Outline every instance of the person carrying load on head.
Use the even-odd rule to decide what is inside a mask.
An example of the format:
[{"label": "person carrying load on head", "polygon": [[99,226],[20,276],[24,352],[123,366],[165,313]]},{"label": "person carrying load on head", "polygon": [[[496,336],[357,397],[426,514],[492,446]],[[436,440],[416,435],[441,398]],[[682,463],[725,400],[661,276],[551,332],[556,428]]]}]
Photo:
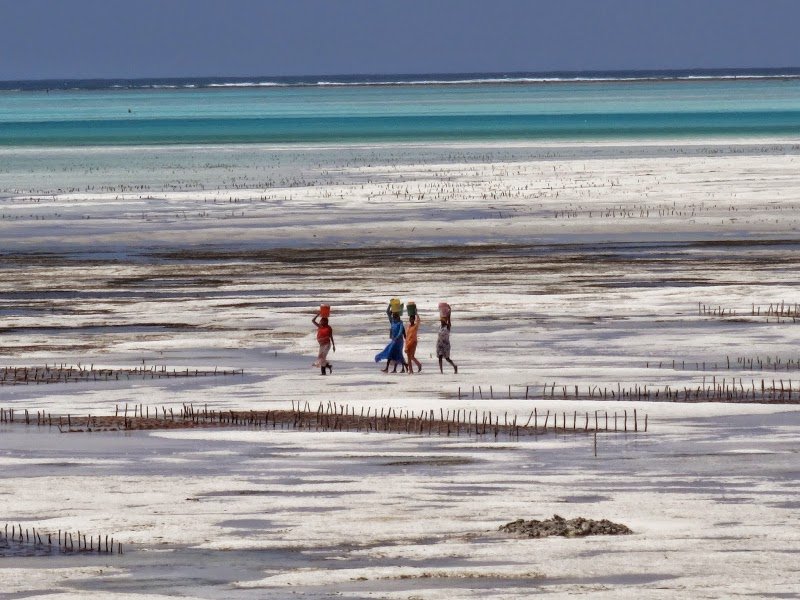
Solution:
[{"label": "person carrying load on head", "polygon": [[386,312],[390,325],[390,337],[391,335],[391,326],[393,322],[393,315],[396,313],[402,316],[404,308],[404,304],[397,298],[392,298],[389,302],[387,307]]},{"label": "person carrying load on head", "polygon": [[440,321],[440,328],[437,339],[437,345],[436,350],[440,368],[440,372],[443,373],[443,359],[452,365],[454,369],[454,373],[458,373],[457,365],[450,359],[450,351],[451,309],[448,303],[439,303]]},{"label": "person carrying load on head", "polygon": [[312,365],[316,367],[320,367],[322,375],[326,375],[326,369],[332,374],[332,365],[327,359],[328,352],[332,349],[335,353],[335,344],[332,327],[329,325],[328,318],[330,314],[330,306],[322,304],[319,312],[313,317],[312,322],[317,328],[317,341],[319,345],[319,351],[317,359]]},{"label": "person carrying load on head", "polygon": [[401,318],[401,313],[403,309],[403,305],[398,299],[394,298],[391,301],[387,311],[390,321],[390,341],[383,351],[375,356],[375,362],[379,362],[383,360],[387,361],[386,366],[382,371],[387,372],[393,361],[394,363],[393,373],[397,371],[397,366],[402,365],[404,372],[406,368],[406,364],[403,355],[405,332]]},{"label": "person carrying load on head", "polygon": [[415,356],[418,340],[418,331],[421,321],[416,309],[416,304],[413,302],[409,302],[406,308],[409,316],[409,324],[406,330],[405,350],[407,357],[408,373],[413,375],[413,365],[416,364],[418,368],[418,372],[422,370],[422,366]]}]

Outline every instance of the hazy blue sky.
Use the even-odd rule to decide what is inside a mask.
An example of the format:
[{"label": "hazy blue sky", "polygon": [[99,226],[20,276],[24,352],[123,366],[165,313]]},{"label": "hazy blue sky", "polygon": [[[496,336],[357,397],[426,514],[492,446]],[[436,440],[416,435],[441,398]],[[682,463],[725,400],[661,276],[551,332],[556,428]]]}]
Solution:
[{"label": "hazy blue sky", "polygon": [[0,0],[0,79],[88,77],[142,77],[210,75],[275,75],[633,69],[800,66],[800,0],[103,0]]}]

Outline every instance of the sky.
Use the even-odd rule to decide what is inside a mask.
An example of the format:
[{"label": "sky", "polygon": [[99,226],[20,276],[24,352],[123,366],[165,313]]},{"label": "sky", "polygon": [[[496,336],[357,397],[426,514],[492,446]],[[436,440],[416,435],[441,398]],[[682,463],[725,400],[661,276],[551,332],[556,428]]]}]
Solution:
[{"label": "sky", "polygon": [[0,0],[0,80],[62,78],[107,78],[278,75],[386,74],[716,68],[800,67],[800,0]]}]

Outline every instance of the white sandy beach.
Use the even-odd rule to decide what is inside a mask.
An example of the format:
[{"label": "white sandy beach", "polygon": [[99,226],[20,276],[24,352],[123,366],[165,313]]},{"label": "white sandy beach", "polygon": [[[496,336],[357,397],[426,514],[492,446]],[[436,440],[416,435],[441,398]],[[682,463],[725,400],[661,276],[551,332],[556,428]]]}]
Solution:
[{"label": "white sandy beach", "polygon": [[[34,157],[0,178],[0,190],[7,197],[0,208],[0,225],[6,250],[141,249],[151,247],[232,246],[236,248],[391,246],[479,243],[563,243],[586,241],[707,239],[784,236],[796,231],[799,145],[785,140],[743,141],[719,143],[557,144],[478,149],[458,146],[363,148],[351,155],[336,147],[303,147],[290,152],[278,147],[234,148],[227,160],[212,167],[204,155],[220,160],[219,147],[166,149],[125,149],[137,164],[116,157],[113,149],[99,149],[98,163],[112,162],[116,167],[96,172],[75,158],[76,150],[44,150],[39,152],[69,166],[56,173],[29,169],[36,161]],[[416,153],[429,155],[424,163],[412,162]],[[491,161],[493,155],[516,157],[500,162]],[[148,160],[165,162],[152,170]]]},{"label": "white sandy beach", "polygon": [[[244,369],[242,376],[177,380],[0,386],[0,407],[63,414],[111,414],[123,404],[254,409],[333,401],[357,408],[484,410],[526,418],[534,407],[541,412],[640,411],[649,417],[648,433],[599,435],[595,458],[590,435],[548,435],[519,441],[378,434],[247,430],[66,434],[0,423],[0,458],[7,492],[0,495],[0,521],[39,528],[110,532],[131,550],[119,557],[3,558],[0,574],[8,598],[45,596],[123,598],[283,598],[287,597],[406,598],[526,597],[533,593],[603,597],[799,597],[797,405],[607,401],[557,397],[562,389],[615,389],[619,386],[695,388],[713,379],[757,387],[762,379],[800,387],[797,323],[751,314],[752,307],[799,303],[800,149],[796,140],[728,141],[358,147],[332,152],[318,148],[232,147],[224,161],[218,149],[164,148],[148,170],[146,149],[127,170],[108,148],[85,164],[73,159],[83,150],[26,150],[0,176],[0,364],[18,366],[61,364]],[[418,354],[424,370],[414,376],[381,374],[371,358],[386,344],[385,304],[393,296],[416,301],[423,319]],[[633,529],[633,536],[522,540],[500,535],[498,526],[518,518],[543,519],[555,514],[621,521]],[[337,346],[332,377],[310,367],[317,349],[311,319],[319,302],[330,302]],[[435,365],[436,304],[443,299],[453,305],[453,355],[459,374]],[[698,304],[738,311],[729,317],[699,314]],[[747,368],[737,359],[757,357],[769,365]],[[86,165],[107,160],[115,166],[96,172]]]}]

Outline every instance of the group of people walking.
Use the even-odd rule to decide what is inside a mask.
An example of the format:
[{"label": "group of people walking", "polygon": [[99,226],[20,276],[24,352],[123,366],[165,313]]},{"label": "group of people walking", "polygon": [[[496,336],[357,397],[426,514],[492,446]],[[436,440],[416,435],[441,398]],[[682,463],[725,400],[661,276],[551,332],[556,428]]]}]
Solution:
[{"label": "group of people walking", "polygon": [[[410,301],[405,308],[409,318],[408,327],[404,326],[402,319],[404,304],[394,297],[387,308],[386,313],[390,323],[389,342],[385,348],[375,356],[375,362],[386,360],[386,365],[381,371],[387,373],[392,365],[394,374],[400,366],[403,373],[413,374],[415,365],[419,373],[422,369],[422,364],[416,357],[419,330],[421,319],[416,309],[416,304]],[[319,346],[319,353],[314,366],[320,367],[322,376],[331,373],[333,368],[327,357],[330,350],[335,350],[333,331],[329,323],[330,307],[324,304],[312,320],[317,329],[317,339]],[[451,309],[447,303],[439,303],[440,323],[436,349],[440,372],[443,373],[443,361],[445,360],[454,368],[454,373],[458,373],[458,367],[450,358]]]}]

